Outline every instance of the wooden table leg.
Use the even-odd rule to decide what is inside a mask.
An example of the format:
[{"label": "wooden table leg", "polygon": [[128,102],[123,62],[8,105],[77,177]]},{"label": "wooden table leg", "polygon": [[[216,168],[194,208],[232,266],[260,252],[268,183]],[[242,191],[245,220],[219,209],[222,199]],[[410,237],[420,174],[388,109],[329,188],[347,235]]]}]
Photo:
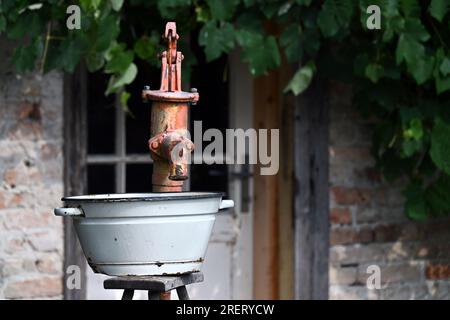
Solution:
[{"label": "wooden table leg", "polygon": [[190,300],[190,299],[189,295],[185,286],[181,286],[181,287],[176,288],[179,299],[180,300]]},{"label": "wooden table leg", "polygon": [[160,300],[160,293],[158,292],[154,292],[148,291],[148,300]]},{"label": "wooden table leg", "polygon": [[168,292],[164,292],[160,293],[160,300],[171,300],[171,291],[166,291]]},{"label": "wooden table leg", "polygon": [[132,289],[125,289],[122,296],[122,300],[132,300],[134,295],[134,290]]}]

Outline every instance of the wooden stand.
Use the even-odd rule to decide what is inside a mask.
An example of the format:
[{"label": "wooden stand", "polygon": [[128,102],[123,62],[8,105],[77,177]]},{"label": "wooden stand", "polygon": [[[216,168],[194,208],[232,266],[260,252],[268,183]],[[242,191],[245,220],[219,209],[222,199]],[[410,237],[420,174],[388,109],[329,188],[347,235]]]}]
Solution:
[{"label": "wooden stand", "polygon": [[124,289],[122,300],[133,300],[134,290],[148,290],[148,300],[160,300],[160,294],[166,293],[174,289],[176,289],[178,296],[180,300],[188,300],[190,299],[185,285],[202,282],[204,279],[202,272],[197,272],[193,273],[177,276],[127,276],[110,278],[104,281],[104,289]]}]

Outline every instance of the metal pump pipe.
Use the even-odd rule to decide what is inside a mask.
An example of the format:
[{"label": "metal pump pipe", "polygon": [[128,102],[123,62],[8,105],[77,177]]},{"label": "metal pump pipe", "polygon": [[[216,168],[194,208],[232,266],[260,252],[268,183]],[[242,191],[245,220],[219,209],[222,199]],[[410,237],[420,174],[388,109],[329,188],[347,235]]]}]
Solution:
[{"label": "metal pump pipe", "polygon": [[189,92],[181,91],[181,63],[183,59],[182,53],[176,49],[179,36],[176,31],[176,22],[167,22],[163,36],[168,44],[168,49],[160,55],[162,68],[161,77],[161,85],[159,90],[150,90],[150,87],[145,87],[141,94],[144,102],[152,101],[151,122],[150,126],[151,132],[151,137],[148,142],[153,164],[152,186],[154,192],[181,192],[184,180],[188,179],[187,170],[187,158],[194,148],[193,142],[188,139],[187,132],[188,106],[196,104],[200,96],[195,88]]}]

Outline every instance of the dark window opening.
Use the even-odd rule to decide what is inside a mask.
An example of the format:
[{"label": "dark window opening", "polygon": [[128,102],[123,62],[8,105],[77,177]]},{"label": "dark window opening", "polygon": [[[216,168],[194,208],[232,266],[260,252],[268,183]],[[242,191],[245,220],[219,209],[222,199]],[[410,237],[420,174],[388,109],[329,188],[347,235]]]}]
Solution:
[{"label": "dark window opening", "polygon": [[[148,149],[148,140],[150,136],[150,118],[151,104],[144,104],[141,100],[141,89],[148,84],[152,89],[160,87],[160,69],[140,60],[136,62],[139,71],[137,77],[133,83],[126,88],[131,97],[128,101],[129,112],[122,110],[116,97],[112,95],[105,97],[104,93],[107,85],[108,77],[100,73],[94,73],[88,74],[88,108],[87,112],[88,124],[88,193],[151,192],[152,161]],[[198,104],[190,108],[190,125],[193,129],[193,120],[201,120],[203,124],[203,132],[209,128],[217,128],[224,133],[228,125],[228,101],[227,58],[223,57],[211,63],[207,63],[203,51],[197,45],[198,34],[194,32],[191,36],[192,53],[196,55],[198,63],[192,70],[191,77],[191,84],[199,90],[200,100]],[[194,191],[218,191],[227,192],[228,188],[227,165],[220,165],[192,164],[190,174],[190,189]]]},{"label": "dark window opening", "polygon": [[[191,43],[192,49],[197,59],[197,64],[193,68],[191,78],[191,82],[192,86],[197,88],[200,95],[200,100],[196,106],[192,106],[190,116],[191,128],[194,128],[194,121],[202,121],[202,128],[203,132],[210,128],[214,128],[218,129],[223,133],[225,146],[225,129],[229,127],[229,119],[228,115],[229,103],[228,95],[229,93],[227,71],[228,73],[228,59],[224,56],[217,60],[207,63],[203,50],[197,45],[198,33],[194,32]],[[213,191],[228,192],[228,176],[227,165],[223,164],[215,164],[211,165],[203,164],[193,164],[191,167],[191,191]],[[203,142],[204,149],[209,142]],[[192,137],[194,132],[191,132]],[[225,153],[225,150],[220,151]]]}]

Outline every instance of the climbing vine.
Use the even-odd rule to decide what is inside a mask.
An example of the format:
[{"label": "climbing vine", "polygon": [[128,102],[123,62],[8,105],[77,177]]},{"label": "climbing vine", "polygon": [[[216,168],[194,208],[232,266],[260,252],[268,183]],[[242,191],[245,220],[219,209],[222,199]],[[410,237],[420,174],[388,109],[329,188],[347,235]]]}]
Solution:
[{"label": "climbing vine", "polygon": [[[129,95],[123,88],[134,80],[138,71],[135,63],[137,59],[151,62],[160,50],[160,33],[164,20],[174,19],[183,31],[199,29],[198,42],[203,48],[208,62],[216,59],[238,46],[253,75],[261,75],[280,66],[282,57],[299,67],[287,85],[284,93],[297,95],[306,90],[315,75],[352,84],[354,92],[354,105],[366,116],[375,119],[373,150],[378,168],[385,178],[391,181],[402,177],[408,180],[405,208],[408,216],[417,220],[450,213],[450,25],[448,0],[248,0],[129,0],[81,0],[73,2],[81,7],[81,29],[69,30],[66,26],[68,2],[59,0],[34,1],[20,0],[2,0],[0,6],[0,31],[18,43],[11,61],[20,73],[39,67],[43,73],[55,69],[72,72],[82,60],[91,72],[100,70],[110,75],[106,94],[121,93],[121,101],[125,106]],[[372,14],[366,10],[370,5],[378,5],[381,14],[380,29],[367,29],[367,21]],[[192,60],[184,62],[185,67],[196,62]]]}]

